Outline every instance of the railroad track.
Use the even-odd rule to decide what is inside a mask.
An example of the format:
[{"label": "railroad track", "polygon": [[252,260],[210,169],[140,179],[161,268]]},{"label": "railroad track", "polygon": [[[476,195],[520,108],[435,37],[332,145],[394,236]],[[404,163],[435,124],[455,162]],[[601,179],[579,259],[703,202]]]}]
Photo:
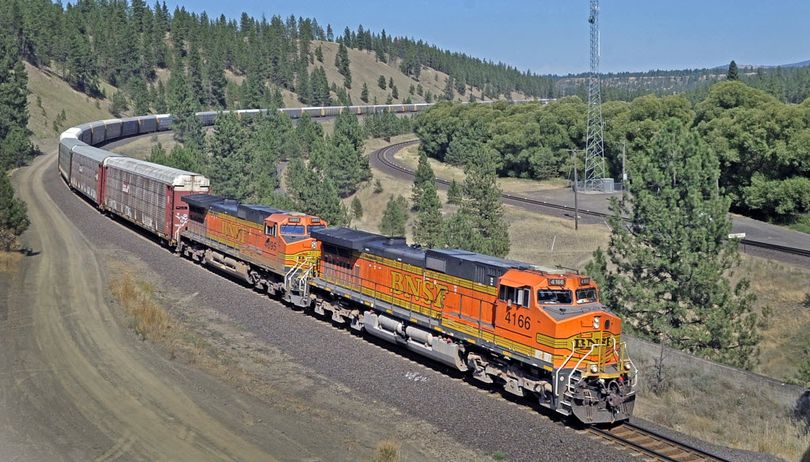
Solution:
[{"label": "railroad track", "polygon": [[[410,140],[390,145],[384,148],[377,150],[374,154],[380,163],[391,169],[408,175],[413,176],[415,172],[396,163],[391,160],[387,156],[394,153],[407,146],[419,143],[419,140]],[[754,240],[746,239],[741,239],[740,243],[745,246],[750,246],[782,253],[806,257],[810,258],[810,250],[796,248]],[[574,213],[575,211],[574,207],[532,199],[507,193],[501,193],[501,197],[510,201]],[[606,220],[610,217],[610,214],[586,209],[579,209],[579,214]],[[445,185],[450,185],[449,181],[437,178],[435,182]]]},{"label": "railroad track", "polygon": [[692,446],[646,429],[641,428],[631,423],[627,423],[608,429],[593,427],[589,428],[587,432],[602,440],[621,447],[648,460],[668,462],[701,462],[705,461],[716,462],[724,462],[728,460],[714,455]]}]

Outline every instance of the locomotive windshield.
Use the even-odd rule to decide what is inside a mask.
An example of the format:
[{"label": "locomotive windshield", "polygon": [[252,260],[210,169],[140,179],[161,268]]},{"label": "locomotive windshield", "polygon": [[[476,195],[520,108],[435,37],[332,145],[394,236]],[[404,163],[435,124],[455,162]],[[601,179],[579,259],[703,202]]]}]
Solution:
[{"label": "locomotive windshield", "polygon": [[308,234],[310,234],[314,231],[325,229],[327,227],[324,225],[310,225],[308,228]]},{"label": "locomotive windshield", "polygon": [[305,225],[300,225],[282,224],[281,227],[281,234],[284,236],[293,236],[304,235],[305,231]]},{"label": "locomotive windshield", "polygon": [[576,290],[577,303],[580,304],[589,303],[593,303],[597,301],[597,292],[595,288],[587,288],[583,289]]},{"label": "locomotive windshield", "polygon": [[572,292],[568,290],[539,289],[538,292],[538,304],[544,305],[553,304],[572,304]]}]

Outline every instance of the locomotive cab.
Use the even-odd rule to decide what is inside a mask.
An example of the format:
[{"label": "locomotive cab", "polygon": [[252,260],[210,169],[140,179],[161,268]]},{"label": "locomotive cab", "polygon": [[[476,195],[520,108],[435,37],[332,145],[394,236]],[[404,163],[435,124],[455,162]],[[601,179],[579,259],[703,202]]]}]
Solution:
[{"label": "locomotive cab", "polygon": [[512,269],[500,278],[495,311],[496,332],[533,347],[534,358],[541,360],[543,369],[552,373],[552,396],[545,398],[554,400],[557,407],[565,409],[587,423],[613,422],[627,419],[631,415],[635,393],[636,368],[627,356],[625,347],[621,340],[621,319],[599,302],[598,291],[591,278],[572,273],[553,273],[535,270]]}]

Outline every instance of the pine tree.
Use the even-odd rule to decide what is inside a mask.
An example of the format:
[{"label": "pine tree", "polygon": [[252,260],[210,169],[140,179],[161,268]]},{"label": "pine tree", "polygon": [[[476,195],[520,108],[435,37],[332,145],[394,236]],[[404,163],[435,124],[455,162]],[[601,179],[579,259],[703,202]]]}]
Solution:
[{"label": "pine tree", "polygon": [[321,63],[325,62],[324,61],[322,46],[320,45],[316,48],[315,52],[315,56],[317,60]]},{"label": "pine tree", "polygon": [[455,179],[452,179],[448,190],[447,197],[447,204],[460,205],[462,201],[462,193],[461,189]]},{"label": "pine tree", "polygon": [[184,75],[182,68],[175,67],[170,77],[168,84],[167,107],[174,118],[173,125],[174,138],[179,142],[192,146],[196,149],[201,149],[203,145],[203,139],[202,128],[194,113],[198,110],[198,104],[197,99],[191,94]]},{"label": "pine tree", "polygon": [[727,75],[727,80],[732,81],[740,80],[739,79],[739,74],[738,67],[735,61],[733,60],[732,60],[729,65]]},{"label": "pine tree", "polygon": [[187,83],[189,87],[189,91],[196,102],[198,107],[201,105],[206,103],[206,97],[207,93],[204,89],[203,84],[203,76],[201,60],[199,53],[196,49],[192,49],[188,55]]},{"label": "pine tree", "polygon": [[388,86],[389,88],[393,88],[394,86],[394,84],[393,77],[389,77]]},{"label": "pine tree", "polygon": [[422,196],[428,185],[434,185],[435,190],[435,176],[427,157],[424,151],[420,151],[418,163],[412,187],[412,196],[411,201],[414,208],[418,211],[422,201]]},{"label": "pine tree", "polygon": [[[732,226],[728,215],[730,200],[719,190],[720,163],[716,154],[696,134],[677,119],[670,119],[646,148],[633,154],[629,167],[629,198],[625,206],[613,202],[612,233],[606,259],[599,255],[587,270],[603,279],[604,300],[624,317],[626,325],[643,336],[656,340],[663,340],[679,349],[741,367],[751,367],[757,361],[757,317],[752,311],[754,296],[748,289],[748,281],[743,279],[732,286],[726,275],[739,263],[737,241],[726,238]],[[624,213],[630,216],[630,225],[626,226],[621,217]]]},{"label": "pine tree", "polygon": [[352,200],[351,205],[352,214],[353,218],[357,220],[362,219],[363,215],[363,210],[362,203],[356,195]]},{"label": "pine tree", "polygon": [[247,178],[242,178],[246,185],[244,196],[250,200],[260,202],[266,198],[271,197],[280,184],[277,171],[277,164],[280,156],[287,148],[288,140],[294,137],[294,131],[288,119],[276,111],[270,111],[266,114],[257,117],[247,129],[247,139],[241,149],[241,156],[248,165]]},{"label": "pine tree", "polygon": [[327,106],[331,105],[331,100],[329,86],[325,71],[322,66],[313,71],[310,82],[311,88],[311,103],[316,106]]},{"label": "pine tree", "polygon": [[346,209],[341,203],[335,186],[331,179],[322,177],[314,170],[308,167],[302,159],[296,158],[289,163],[286,174],[288,191],[298,210],[321,217],[326,220],[332,226],[342,226],[348,223],[348,215]]},{"label": "pine tree", "polygon": [[453,82],[453,78],[449,76],[448,75],[447,79],[443,94],[443,99],[448,101],[452,101],[454,96]]},{"label": "pine tree", "polygon": [[128,110],[129,108],[128,102],[126,97],[122,91],[117,91],[113,95],[111,99],[110,112],[116,117],[120,117],[123,113],[123,112]]},{"label": "pine tree", "polygon": [[139,75],[131,79],[129,84],[133,105],[133,112],[137,115],[144,115],[150,113],[150,102],[149,93],[145,82]]},{"label": "pine tree", "polygon": [[378,79],[378,85],[380,89],[385,90],[386,88],[386,81],[384,76],[382,75],[380,75]]},{"label": "pine tree", "polygon": [[168,107],[165,87],[162,81],[159,80],[156,87],[155,94],[153,101],[154,108],[157,113],[162,114],[168,112]]},{"label": "pine tree", "polygon": [[397,87],[395,85],[391,87],[392,92],[391,95],[393,99],[399,99],[399,96]]},{"label": "pine tree", "polygon": [[508,231],[508,224],[504,218],[503,207],[500,200],[501,191],[497,184],[495,157],[497,154],[479,142],[470,154],[472,160],[465,168],[466,177],[463,186],[463,199],[459,210],[446,224],[443,241],[446,245],[495,256],[503,257],[508,254],[510,245]]},{"label": "pine tree", "polygon": [[4,171],[0,171],[0,250],[7,251],[11,250],[16,243],[16,238],[22,234],[29,226],[29,221],[27,216],[25,203],[15,197],[11,183],[8,176]]},{"label": "pine tree", "polygon": [[368,103],[369,101],[369,91],[366,82],[363,82],[360,98],[362,102]]},{"label": "pine tree", "polygon": [[210,166],[208,173],[211,183],[216,186],[218,194],[240,200],[244,199],[248,193],[246,178],[248,179],[250,166],[247,157],[247,150],[243,149],[245,138],[245,132],[240,121],[231,112],[217,117],[213,132],[207,142],[206,151],[210,153]]},{"label": "pine tree", "polygon": [[[358,153],[362,154],[365,135],[360,125],[356,114],[346,108],[335,118],[334,137],[338,144],[340,140],[344,140],[350,144]],[[365,165],[369,164],[366,160]]]},{"label": "pine tree", "polygon": [[338,51],[336,55],[335,64],[340,74],[344,76],[344,86],[347,88],[351,88],[351,78],[350,63],[348,55],[348,51],[346,47],[342,42],[338,47]]},{"label": "pine tree", "polygon": [[206,67],[206,86],[207,104],[214,109],[223,109],[227,106],[225,89],[228,84],[223,71],[223,66],[221,62],[213,58],[209,58]]},{"label": "pine tree", "polygon": [[420,196],[420,202],[418,206],[418,214],[413,227],[413,232],[415,241],[422,246],[432,248],[441,243],[442,237],[443,223],[441,211],[441,203],[434,182],[425,184]]},{"label": "pine tree", "polygon": [[295,127],[295,135],[302,150],[302,154],[308,156],[317,142],[322,140],[324,135],[322,125],[313,121],[311,117],[307,114],[303,114],[299,119]]},{"label": "pine tree", "polygon": [[388,236],[405,236],[405,228],[408,216],[408,207],[407,200],[401,196],[390,196],[389,200],[386,205],[379,227],[381,233]]}]

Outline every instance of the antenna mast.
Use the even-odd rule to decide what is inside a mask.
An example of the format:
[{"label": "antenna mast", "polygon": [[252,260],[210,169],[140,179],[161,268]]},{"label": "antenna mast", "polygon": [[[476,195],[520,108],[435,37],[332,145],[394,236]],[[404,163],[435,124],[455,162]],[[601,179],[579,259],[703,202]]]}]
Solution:
[{"label": "antenna mast", "polygon": [[604,191],[603,178],[607,177],[604,155],[604,125],[601,106],[601,95],[599,69],[600,55],[600,37],[598,16],[599,12],[599,0],[590,0],[590,15],[588,21],[590,25],[590,70],[588,92],[587,126],[586,139],[585,174],[583,191]]}]

